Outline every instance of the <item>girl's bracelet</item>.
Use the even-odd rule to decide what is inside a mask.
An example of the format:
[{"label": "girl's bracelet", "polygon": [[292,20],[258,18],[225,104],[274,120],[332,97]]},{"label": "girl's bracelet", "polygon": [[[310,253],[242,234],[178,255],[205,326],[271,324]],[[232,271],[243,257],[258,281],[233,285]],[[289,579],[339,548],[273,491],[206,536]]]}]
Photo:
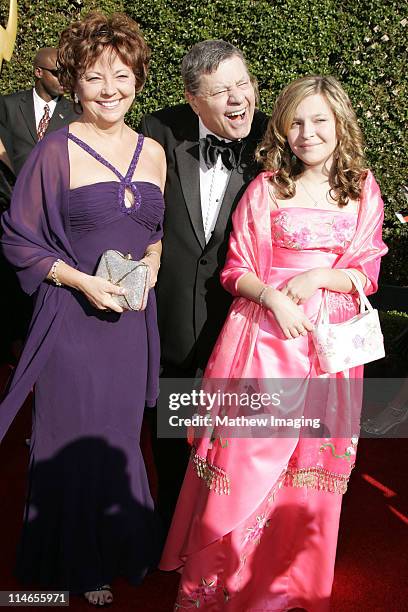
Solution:
[{"label": "girl's bracelet", "polygon": [[262,289],[258,296],[257,300],[258,304],[262,307],[264,306],[264,303],[265,295],[267,291],[270,287],[269,285],[265,285]]}]

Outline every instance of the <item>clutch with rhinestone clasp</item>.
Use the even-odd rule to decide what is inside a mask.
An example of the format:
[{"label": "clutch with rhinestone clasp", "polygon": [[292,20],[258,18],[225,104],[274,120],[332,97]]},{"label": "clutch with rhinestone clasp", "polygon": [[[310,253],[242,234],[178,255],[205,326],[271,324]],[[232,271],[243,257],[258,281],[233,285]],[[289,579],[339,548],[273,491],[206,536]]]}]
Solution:
[{"label": "clutch with rhinestone clasp", "polygon": [[115,285],[125,289],[125,294],[112,296],[123,309],[138,311],[146,308],[150,284],[150,270],[148,265],[144,262],[133,260],[130,254],[124,255],[120,252],[115,250],[108,250],[103,253],[96,271],[95,275],[108,280]]}]

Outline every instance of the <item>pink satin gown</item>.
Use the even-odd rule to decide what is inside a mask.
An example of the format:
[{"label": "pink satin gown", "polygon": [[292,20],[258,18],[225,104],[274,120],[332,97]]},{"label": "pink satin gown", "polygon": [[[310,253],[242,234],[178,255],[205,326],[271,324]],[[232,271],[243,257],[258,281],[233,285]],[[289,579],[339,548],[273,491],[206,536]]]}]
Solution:
[{"label": "pink satin gown", "polygon": [[[175,610],[198,609],[207,612],[237,612],[284,611],[299,607],[311,612],[328,611],[333,578],[341,502],[355,458],[357,436],[349,438],[306,438],[232,439],[227,446],[202,440],[197,443],[195,459],[188,468],[160,566],[164,570],[179,569],[182,573]],[[237,210],[223,280],[230,289],[239,276],[251,269],[265,282],[278,288],[298,273],[317,267],[335,267],[348,250],[356,234],[358,218],[353,212],[290,207],[269,211],[264,174],[253,182],[246,195],[248,202],[263,201],[263,211],[256,220],[259,232],[256,247],[253,232],[247,231],[255,216]],[[361,379],[363,367],[356,368],[330,376],[320,372],[310,336],[286,340],[272,314],[239,297],[234,303],[209,361],[205,378],[232,378],[236,377],[309,379],[321,377],[333,379],[334,384],[346,379]],[[357,312],[356,298],[351,295],[330,293],[330,318],[332,322],[347,320]],[[323,293],[318,291],[303,307],[311,321],[315,323]],[[273,250],[273,263],[258,267],[257,248]],[[251,235],[246,244],[239,231]],[[237,339],[239,328],[245,329],[241,339]],[[379,241],[378,251],[384,251],[384,245]],[[229,265],[233,279],[227,279]]]}]

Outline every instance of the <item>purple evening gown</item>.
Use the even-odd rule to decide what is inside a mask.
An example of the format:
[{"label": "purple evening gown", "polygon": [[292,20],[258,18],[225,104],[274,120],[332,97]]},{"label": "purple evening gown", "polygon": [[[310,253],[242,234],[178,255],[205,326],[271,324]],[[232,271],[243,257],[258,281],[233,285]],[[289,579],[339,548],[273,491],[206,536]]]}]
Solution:
[{"label": "purple evening gown", "polygon": [[[25,583],[36,583],[81,593],[110,582],[117,576],[125,576],[136,585],[157,561],[161,543],[160,528],[155,514],[139,443],[143,412],[150,376],[158,377],[159,347],[154,292],[150,291],[148,308],[142,312],[107,313],[94,309],[81,293],[67,288],[60,289],[69,293],[68,303],[57,339],[36,383],[28,498],[17,568],[18,577]],[[164,205],[160,187],[148,182],[131,182],[143,141],[141,136],[130,168],[125,178],[89,148],[70,134],[70,138],[111,169],[120,179],[83,186],[69,191],[69,238],[81,271],[93,275],[103,251],[112,249],[131,254],[134,259],[141,259],[148,245],[161,239]],[[123,205],[124,181],[135,197],[130,210]]]}]

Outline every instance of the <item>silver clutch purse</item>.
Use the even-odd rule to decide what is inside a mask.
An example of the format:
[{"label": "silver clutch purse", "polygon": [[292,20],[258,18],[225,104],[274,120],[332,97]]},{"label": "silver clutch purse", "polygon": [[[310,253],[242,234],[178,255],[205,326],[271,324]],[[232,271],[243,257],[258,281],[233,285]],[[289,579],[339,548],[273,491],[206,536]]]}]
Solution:
[{"label": "silver clutch purse", "polygon": [[119,305],[126,310],[133,310],[137,311],[145,309],[147,302],[150,283],[150,271],[149,267],[146,263],[138,261],[132,259],[130,254],[124,255],[120,252],[115,250],[108,250],[103,253],[96,271],[95,275],[108,280],[112,283],[126,290],[126,292],[123,296],[117,295],[113,296]]}]

